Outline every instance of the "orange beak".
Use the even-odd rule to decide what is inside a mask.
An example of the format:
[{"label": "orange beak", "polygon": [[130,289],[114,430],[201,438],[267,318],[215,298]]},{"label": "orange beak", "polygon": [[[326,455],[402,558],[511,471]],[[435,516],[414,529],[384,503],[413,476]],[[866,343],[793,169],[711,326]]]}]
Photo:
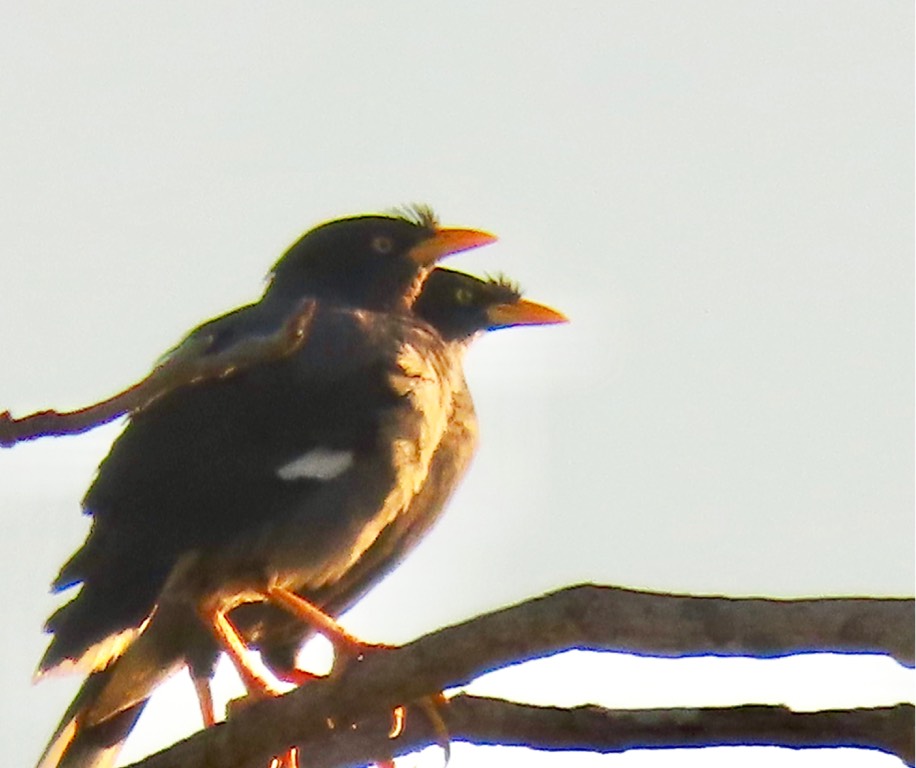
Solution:
[{"label": "orange beak", "polygon": [[490,330],[494,329],[522,325],[541,325],[567,323],[568,319],[565,315],[547,306],[523,299],[513,302],[494,305],[487,310],[487,315],[491,323]]},{"label": "orange beak", "polygon": [[467,229],[438,229],[432,236],[414,246],[407,254],[419,267],[428,267],[445,257],[453,254],[492,243],[497,240],[496,236],[482,231]]}]

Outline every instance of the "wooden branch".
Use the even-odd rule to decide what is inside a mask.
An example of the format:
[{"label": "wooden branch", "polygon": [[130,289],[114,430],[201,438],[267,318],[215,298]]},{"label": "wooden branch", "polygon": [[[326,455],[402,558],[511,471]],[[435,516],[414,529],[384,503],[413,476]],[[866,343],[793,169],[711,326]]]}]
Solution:
[{"label": "wooden branch", "polygon": [[[522,746],[545,751],[586,751],[603,754],[624,752],[628,750],[722,746],[776,746],[792,748],[862,748],[890,753],[912,766],[914,707],[910,703],[881,708],[796,712],[780,706],[750,705],[722,708],[695,708],[615,710],[589,705],[572,708],[541,707],[502,700],[460,694],[452,698],[443,712],[452,740],[482,745]],[[360,722],[356,728],[330,730],[325,739],[317,739],[303,748],[303,763],[310,768],[334,768],[347,765],[359,765],[405,755],[437,744],[437,734],[431,722],[417,709],[411,709],[405,730],[395,741],[388,738],[390,714]]]},{"label": "wooden branch", "polygon": [[452,701],[450,708],[455,710],[448,720],[456,737],[479,744],[527,745],[538,749],[590,751],[601,753],[620,752],[635,748],[658,748],[724,746],[779,746],[799,748],[854,747],[873,749],[897,755],[912,764],[914,706],[903,704],[885,708],[796,712],[780,706],[750,705],[720,708],[688,708],[633,710],[612,710],[591,706],[562,709],[524,705],[499,700],[460,696]]},{"label": "wooden branch", "polygon": [[142,410],[164,395],[181,387],[228,376],[259,363],[283,357],[300,348],[306,337],[316,306],[315,301],[305,301],[276,332],[268,335],[246,338],[218,353],[208,354],[208,347],[213,339],[205,334],[188,338],[145,378],[110,398],[73,411],[42,410],[19,418],[13,418],[9,411],[0,412],[0,447],[11,447],[17,443],[42,437],[78,434],[111,421],[125,414]]},{"label": "wooden branch", "polygon": [[[314,740],[341,739],[350,726],[445,689],[460,686],[493,669],[569,649],[608,650],[668,657],[707,655],[770,657],[806,652],[883,653],[911,666],[913,657],[914,601],[903,599],[835,598],[816,600],[780,600],[677,596],[582,584],[427,635],[403,647],[378,650],[334,677],[311,683],[278,699],[252,703],[228,722],[204,731],[138,764],[144,768],[190,768],[218,765],[222,768],[263,768],[273,755],[296,743],[307,751]],[[709,727],[732,734],[730,743],[759,743],[739,738],[740,720],[746,719],[751,738],[765,726],[754,723],[794,723],[787,734],[772,733],[773,743],[801,746],[794,741],[797,724],[808,716],[769,715],[776,708],[742,707],[722,715],[703,716]],[[843,715],[860,724],[872,717],[899,723],[900,713],[892,707],[892,713]],[[685,722],[682,710],[671,710],[666,715],[643,713],[645,721]],[[861,745],[886,749],[912,761],[912,753],[870,742]],[[849,733],[837,732],[834,746],[848,746]],[[451,725],[455,735],[464,734],[460,719]],[[330,735],[328,722],[336,724]]]}]

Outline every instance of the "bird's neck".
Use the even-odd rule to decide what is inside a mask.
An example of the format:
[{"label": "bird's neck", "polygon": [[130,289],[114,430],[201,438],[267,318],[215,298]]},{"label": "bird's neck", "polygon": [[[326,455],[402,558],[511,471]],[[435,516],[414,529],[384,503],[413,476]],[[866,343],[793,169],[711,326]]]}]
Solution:
[{"label": "bird's neck", "polygon": [[420,295],[429,273],[429,269],[424,269],[419,271],[402,297],[399,309],[405,312],[412,310],[414,304]]}]

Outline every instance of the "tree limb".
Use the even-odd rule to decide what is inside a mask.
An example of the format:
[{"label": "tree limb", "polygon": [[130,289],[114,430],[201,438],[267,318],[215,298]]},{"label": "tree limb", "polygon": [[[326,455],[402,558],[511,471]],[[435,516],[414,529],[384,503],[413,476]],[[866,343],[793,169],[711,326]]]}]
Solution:
[{"label": "tree limb", "polygon": [[257,364],[289,355],[302,346],[316,307],[315,301],[306,300],[273,334],[242,339],[221,352],[211,354],[208,348],[212,339],[205,334],[191,336],[161,362],[147,377],[105,400],[71,411],[43,410],[16,419],[7,411],[0,412],[0,447],[11,447],[17,443],[44,437],[78,434],[109,422],[127,413],[134,413],[147,407],[160,398],[178,388],[228,376]]},{"label": "tree limb", "polygon": [[[913,665],[914,604],[908,599],[835,598],[812,600],[782,600],[679,596],[581,584],[432,633],[402,647],[381,649],[329,678],[311,683],[278,699],[252,703],[227,723],[213,727],[137,764],[146,768],[191,768],[209,766],[224,768],[263,768],[273,756],[294,743],[318,753],[310,744],[316,741],[343,741],[351,729],[345,724],[360,723],[357,733],[369,731],[362,722],[444,689],[464,685],[484,673],[500,667],[570,649],[616,651],[666,657],[705,655],[772,657],[808,652],[875,653],[891,655],[902,664]],[[702,726],[719,743],[759,744],[763,737],[786,746],[846,746],[861,731],[864,735],[856,745],[890,751],[912,763],[912,727],[905,729],[906,744],[885,736],[905,720],[912,725],[912,707],[832,713],[791,713],[779,707],[740,707],[722,710],[647,710],[625,713],[589,708],[553,710],[460,697],[445,712],[454,737],[482,738],[479,712],[489,705],[515,733],[523,733],[522,724],[542,715],[556,723],[571,715],[575,722],[604,722],[624,718],[658,732],[666,722],[670,739]],[[838,729],[815,744],[803,741],[830,725]],[[662,745],[632,742],[616,749]],[[462,712],[478,730],[462,724]],[[700,735],[691,744],[709,743]],[[385,733],[391,719],[382,717]],[[337,724],[330,734],[328,722]],[[423,717],[414,713],[411,723]]]},{"label": "tree limb", "polygon": [[[883,708],[797,712],[781,706],[750,705],[722,708],[697,708],[614,710],[592,705],[569,708],[543,707],[461,694],[451,698],[444,713],[452,740],[482,745],[522,746],[547,751],[586,751],[603,754],[624,752],[628,750],[722,746],[775,746],[793,748],[826,748],[849,747],[876,750],[892,754],[913,765],[913,706],[905,703]],[[304,760],[310,768],[335,768],[347,765],[358,765],[408,754],[438,743],[434,726],[417,711],[411,710],[405,732],[393,741],[387,736],[391,716],[382,716],[361,722],[356,729],[328,731],[326,739],[317,739],[304,748]]]}]

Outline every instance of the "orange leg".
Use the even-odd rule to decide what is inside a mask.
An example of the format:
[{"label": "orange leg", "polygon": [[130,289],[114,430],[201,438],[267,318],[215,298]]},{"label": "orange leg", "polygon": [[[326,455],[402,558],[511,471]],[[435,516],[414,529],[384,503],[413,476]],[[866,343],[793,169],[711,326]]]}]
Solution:
[{"label": "orange leg", "polygon": [[[336,654],[347,659],[359,659],[368,652],[385,646],[364,642],[349,633],[331,617],[294,592],[283,587],[271,586],[267,591],[268,598],[312,626],[318,632],[327,638],[334,646]],[[389,738],[395,738],[403,731],[406,715],[406,708],[398,705],[393,712],[392,728],[389,733]],[[317,677],[301,670],[294,669],[288,672],[292,681],[300,675],[304,676],[303,681]],[[378,768],[395,768],[394,760],[377,763]],[[442,720],[436,712],[437,720],[433,719],[437,729]],[[278,764],[275,768],[287,768],[282,764]]]},{"label": "orange leg", "polygon": [[203,722],[204,728],[212,727],[216,723],[216,719],[209,679],[193,677],[192,680],[200,709]]},{"label": "orange leg", "polygon": [[[251,665],[247,655],[249,650],[237,630],[222,610],[202,611],[203,616],[232,662],[248,693],[253,698],[263,698],[276,696],[280,694],[263,675]],[[212,698],[208,682],[195,680],[195,686],[204,719],[205,725],[211,725],[216,721],[213,712]],[[274,758],[268,768],[300,768],[299,753],[297,747],[291,747],[287,752]]]},{"label": "orange leg", "polygon": [[[337,655],[346,659],[359,659],[368,652],[385,646],[363,642],[349,633],[332,618],[296,593],[283,587],[269,586],[263,596],[287,610],[307,623],[331,642]],[[247,657],[248,649],[240,635],[222,610],[202,611],[202,616],[214,633],[235,667],[249,695],[260,698],[279,695],[270,682],[251,666]],[[288,752],[273,759],[269,768],[299,768],[298,750],[292,747]],[[318,676],[294,668],[282,677],[288,681],[299,685]],[[401,706],[395,709],[391,738],[395,738],[402,732],[406,715],[405,707]],[[441,717],[432,705],[427,711],[444,740],[447,755],[448,735]],[[199,691],[198,696],[201,706],[201,712],[205,713],[205,704]],[[384,768],[393,768],[393,761],[379,764]],[[205,723],[208,717],[204,714]]]},{"label": "orange leg", "polygon": [[254,697],[261,698],[277,696],[279,693],[263,675],[251,665],[247,655],[248,649],[238,632],[221,609],[204,614],[204,618],[214,633],[235,667],[248,693]]},{"label": "orange leg", "polygon": [[349,657],[358,657],[370,650],[381,646],[363,642],[349,633],[332,618],[293,591],[282,587],[273,586],[268,588],[267,595],[269,599],[302,619],[330,641],[337,652]]},{"label": "orange leg", "polygon": [[323,676],[295,667],[281,670],[274,668],[272,670],[278,679],[291,684],[297,687],[322,677]]}]

